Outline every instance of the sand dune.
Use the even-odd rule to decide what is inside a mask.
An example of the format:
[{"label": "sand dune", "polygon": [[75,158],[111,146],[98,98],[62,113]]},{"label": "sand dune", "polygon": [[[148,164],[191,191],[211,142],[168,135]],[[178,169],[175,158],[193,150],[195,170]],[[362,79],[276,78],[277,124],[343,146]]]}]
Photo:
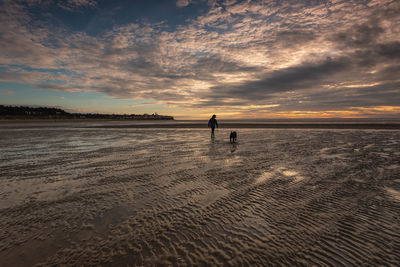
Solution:
[{"label": "sand dune", "polygon": [[129,266],[176,265],[310,265],[373,265],[396,266],[400,260],[400,132],[383,130],[319,130],[239,129],[238,144],[229,144],[229,129],[219,129],[212,140],[207,129],[57,128],[18,129],[8,128],[0,130],[1,161],[0,214],[0,266],[97,265]]}]

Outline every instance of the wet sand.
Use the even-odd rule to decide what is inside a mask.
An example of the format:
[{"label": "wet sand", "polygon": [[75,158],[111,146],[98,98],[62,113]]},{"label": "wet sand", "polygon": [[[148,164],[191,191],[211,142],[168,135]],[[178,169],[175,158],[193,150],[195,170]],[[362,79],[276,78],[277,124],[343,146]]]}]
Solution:
[{"label": "wet sand", "polygon": [[[256,128],[257,129],[377,129],[400,130],[400,123],[256,123],[258,122],[250,123],[232,123],[227,122],[223,123],[219,123],[219,128],[224,129],[243,129],[243,128],[247,129],[251,128],[252,129]],[[105,125],[101,125],[91,126],[94,128],[208,128],[206,123],[178,123],[171,122],[162,124],[158,123],[149,123],[143,124],[139,123],[133,124]]]},{"label": "wet sand", "polygon": [[99,265],[115,266],[190,265],[307,265],[372,265],[396,266],[400,260],[400,132],[391,130],[309,129],[238,129],[238,144],[229,144],[229,129],[218,129],[214,140],[207,129],[141,128],[82,128],[69,125],[61,127],[13,127],[0,128],[0,180],[0,266]]},{"label": "wet sand", "polygon": [[[91,128],[176,128],[194,129],[199,128],[207,128],[207,121],[173,120],[120,120],[98,119],[57,119],[53,120],[47,119],[5,120],[0,120],[1,127],[24,127],[28,124],[35,128],[44,127],[64,127],[67,125],[74,127]],[[224,129],[238,129],[247,128],[256,129],[377,129],[400,130],[400,121],[396,120],[378,120],[372,121],[360,120],[356,121],[352,120],[341,120],[335,121],[323,120],[319,121],[279,120],[271,120],[269,121],[220,121],[219,128]]]}]

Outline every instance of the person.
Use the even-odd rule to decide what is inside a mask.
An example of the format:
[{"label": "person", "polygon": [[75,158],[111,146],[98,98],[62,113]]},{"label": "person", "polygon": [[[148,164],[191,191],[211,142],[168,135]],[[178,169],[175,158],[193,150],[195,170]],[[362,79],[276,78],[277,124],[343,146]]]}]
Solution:
[{"label": "person", "polygon": [[214,131],[216,126],[218,129],[218,123],[216,119],[215,120],[216,116],[215,113],[210,119],[208,123],[208,127],[211,127],[211,134],[212,138],[214,135]]}]

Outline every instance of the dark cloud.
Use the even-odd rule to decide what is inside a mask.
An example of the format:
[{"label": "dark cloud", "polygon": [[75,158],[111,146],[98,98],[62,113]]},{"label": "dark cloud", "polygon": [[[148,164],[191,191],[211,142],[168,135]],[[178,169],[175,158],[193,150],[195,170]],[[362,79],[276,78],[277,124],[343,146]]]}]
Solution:
[{"label": "dark cloud", "polygon": [[285,109],[290,108],[297,110],[342,110],[351,107],[362,107],[385,106],[397,106],[400,101],[400,94],[398,93],[400,86],[400,82],[390,82],[377,85],[362,87],[340,88],[333,90],[323,91],[306,95],[308,100],[306,104],[302,103],[291,103],[291,108],[283,104],[281,108]]},{"label": "dark cloud", "polygon": [[396,41],[394,42],[390,42],[377,45],[374,49],[377,55],[383,57],[387,60],[399,60],[400,58],[400,41]]},{"label": "dark cloud", "polygon": [[246,66],[245,64],[238,62],[224,60],[217,55],[213,56],[209,56],[205,57],[205,56],[198,57],[196,63],[191,66],[196,72],[206,72],[212,75],[214,73],[225,73],[246,72],[251,72],[260,71],[261,69],[260,67],[250,66]]},{"label": "dark cloud", "polygon": [[316,39],[316,33],[308,30],[287,30],[283,31],[280,31],[276,33],[275,37],[275,41],[276,45],[285,47],[288,48],[303,45],[308,42],[312,41]]},{"label": "dark cloud", "polygon": [[374,66],[380,63],[389,63],[396,60],[400,57],[400,40],[386,39],[385,36],[392,35],[393,27],[384,27],[384,25],[389,25],[400,18],[400,5],[395,5],[394,7],[388,8],[379,8],[371,13],[368,20],[362,23],[350,24],[347,29],[333,34],[327,38],[335,44],[337,48],[348,54],[354,62],[357,62],[361,68]]},{"label": "dark cloud", "polygon": [[345,58],[331,59],[329,58],[324,61],[317,63],[304,63],[300,66],[292,67],[267,73],[263,75],[260,79],[227,86],[218,86],[212,88],[212,92],[216,95],[223,98],[232,97],[238,97],[246,99],[266,99],[271,98],[274,93],[280,93],[315,87],[322,85],[325,79],[349,69],[352,63]]},{"label": "dark cloud", "polygon": [[340,46],[345,48],[350,46],[351,47],[363,47],[368,46],[375,42],[383,32],[383,28],[380,25],[380,19],[372,19],[362,24],[357,24],[351,27],[345,31],[337,33],[332,36],[332,41],[336,42]]},{"label": "dark cloud", "polygon": [[387,81],[398,80],[400,76],[400,65],[398,64],[393,64],[395,65],[390,65],[386,67],[385,67],[376,74],[377,75],[379,80],[382,81]]},{"label": "dark cloud", "polygon": [[373,44],[377,43],[380,37],[382,37],[387,29],[387,27],[382,26],[386,23],[392,23],[392,21],[397,20],[400,16],[400,5],[394,5],[387,7],[382,7],[372,10],[370,14],[368,14],[368,18],[365,22],[361,23],[356,23],[349,25],[346,29],[336,33],[329,37],[328,38],[343,48],[352,47],[367,47]]}]

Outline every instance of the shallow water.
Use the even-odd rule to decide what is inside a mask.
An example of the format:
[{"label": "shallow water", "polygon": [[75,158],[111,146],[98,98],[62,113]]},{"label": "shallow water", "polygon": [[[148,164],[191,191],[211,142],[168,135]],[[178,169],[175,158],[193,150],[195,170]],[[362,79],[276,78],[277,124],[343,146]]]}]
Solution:
[{"label": "shallow water", "polygon": [[152,265],[156,264],[199,265],[267,265],[271,264],[294,265],[396,265],[400,260],[400,131],[348,130],[302,130],[242,129],[238,131],[238,144],[229,144],[229,129],[217,131],[214,140],[207,129],[137,129],[75,128],[68,124],[55,127],[0,127],[0,266],[64,265]]}]

